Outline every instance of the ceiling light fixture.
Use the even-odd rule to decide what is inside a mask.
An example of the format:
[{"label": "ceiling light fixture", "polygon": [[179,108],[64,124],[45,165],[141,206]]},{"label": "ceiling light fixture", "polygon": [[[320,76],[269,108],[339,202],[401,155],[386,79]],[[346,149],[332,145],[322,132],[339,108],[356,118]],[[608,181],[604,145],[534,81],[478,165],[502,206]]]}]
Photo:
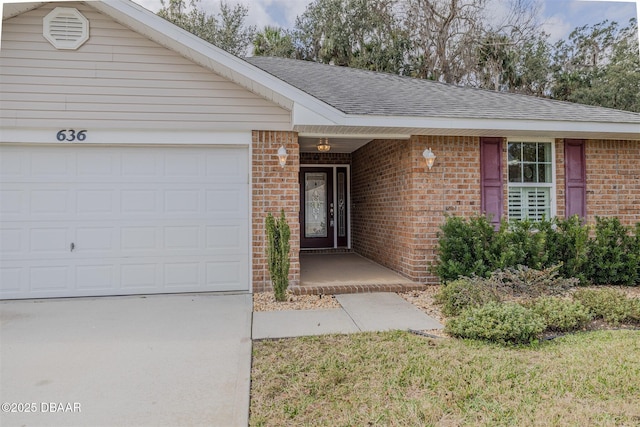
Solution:
[{"label": "ceiling light fixture", "polygon": [[327,152],[332,148],[330,147],[328,138],[323,138],[325,139],[320,138],[317,147],[318,151],[323,152]]}]

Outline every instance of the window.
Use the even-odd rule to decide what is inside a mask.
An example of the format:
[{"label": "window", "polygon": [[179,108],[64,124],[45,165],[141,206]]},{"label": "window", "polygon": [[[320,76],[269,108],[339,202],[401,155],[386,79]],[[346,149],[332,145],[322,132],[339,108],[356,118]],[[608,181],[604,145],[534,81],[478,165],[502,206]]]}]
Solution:
[{"label": "window", "polygon": [[556,213],[553,204],[553,189],[554,185],[553,172],[553,142],[541,142],[509,141],[508,146],[508,201],[509,207],[508,211],[509,219],[516,220],[530,219],[535,220],[549,219]]}]

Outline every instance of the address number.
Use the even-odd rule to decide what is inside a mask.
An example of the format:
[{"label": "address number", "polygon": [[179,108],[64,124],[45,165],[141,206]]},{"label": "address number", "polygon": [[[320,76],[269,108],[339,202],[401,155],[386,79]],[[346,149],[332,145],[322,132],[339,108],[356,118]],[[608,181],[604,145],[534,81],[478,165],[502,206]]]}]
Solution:
[{"label": "address number", "polygon": [[87,137],[87,130],[83,130],[77,131],[72,129],[59,130],[56,136],[57,140],[62,142],[63,141],[67,141],[71,142],[76,141],[85,141]]}]

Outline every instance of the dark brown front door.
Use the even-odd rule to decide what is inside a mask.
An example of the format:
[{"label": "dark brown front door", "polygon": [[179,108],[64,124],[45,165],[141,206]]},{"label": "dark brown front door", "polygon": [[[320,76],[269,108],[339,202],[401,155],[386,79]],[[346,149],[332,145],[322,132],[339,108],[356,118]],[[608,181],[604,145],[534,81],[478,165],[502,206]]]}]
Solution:
[{"label": "dark brown front door", "polygon": [[301,222],[301,248],[334,248],[334,216],[335,212],[333,198],[333,168],[312,168],[300,168]]}]

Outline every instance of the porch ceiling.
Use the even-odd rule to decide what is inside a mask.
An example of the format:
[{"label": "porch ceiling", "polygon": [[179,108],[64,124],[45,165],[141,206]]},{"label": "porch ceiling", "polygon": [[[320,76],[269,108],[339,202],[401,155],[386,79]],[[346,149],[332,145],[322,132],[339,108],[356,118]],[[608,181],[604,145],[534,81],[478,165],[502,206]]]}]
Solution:
[{"label": "porch ceiling", "polygon": [[[351,153],[368,143],[373,139],[368,137],[364,138],[357,138],[333,137],[326,135],[321,138],[328,138],[331,148],[330,153]],[[318,152],[316,147],[320,137],[312,136],[299,136],[299,140],[300,152],[311,152],[315,153]]]}]

